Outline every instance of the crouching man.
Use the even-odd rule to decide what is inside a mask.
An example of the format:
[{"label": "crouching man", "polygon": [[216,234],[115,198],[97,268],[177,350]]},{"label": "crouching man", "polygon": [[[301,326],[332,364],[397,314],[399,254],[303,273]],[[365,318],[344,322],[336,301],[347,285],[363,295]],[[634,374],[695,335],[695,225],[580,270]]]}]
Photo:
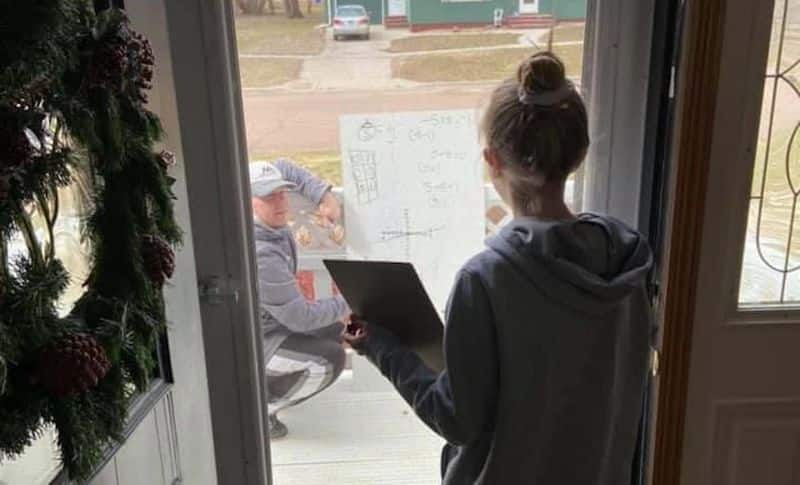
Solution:
[{"label": "crouching man", "polygon": [[330,191],[330,186],[308,172],[285,160],[279,160],[272,163],[258,162],[250,165],[250,178],[254,219],[254,231],[258,270],[260,315],[266,366],[269,413],[269,432],[271,440],[283,437],[289,432],[286,427],[276,416],[279,411],[309,399],[331,385],[342,372],[345,362],[345,354],[342,343],[343,322],[349,314],[349,308],[341,296],[313,301],[305,300],[296,283],[297,261],[297,247],[288,225],[289,217],[288,191],[296,190],[319,206],[320,215],[333,224],[341,215],[340,204]]}]

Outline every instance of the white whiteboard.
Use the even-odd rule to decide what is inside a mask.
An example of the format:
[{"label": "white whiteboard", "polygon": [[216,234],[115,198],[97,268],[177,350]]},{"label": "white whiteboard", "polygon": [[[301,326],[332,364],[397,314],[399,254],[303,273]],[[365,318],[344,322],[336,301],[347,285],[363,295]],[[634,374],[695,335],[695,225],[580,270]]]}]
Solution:
[{"label": "white whiteboard", "polygon": [[391,113],[369,115],[348,115],[340,117],[340,125],[347,246],[349,257],[373,260],[404,261],[413,263],[437,309],[444,309],[457,272],[468,259],[482,249],[485,235],[483,181],[483,172],[475,110]]}]

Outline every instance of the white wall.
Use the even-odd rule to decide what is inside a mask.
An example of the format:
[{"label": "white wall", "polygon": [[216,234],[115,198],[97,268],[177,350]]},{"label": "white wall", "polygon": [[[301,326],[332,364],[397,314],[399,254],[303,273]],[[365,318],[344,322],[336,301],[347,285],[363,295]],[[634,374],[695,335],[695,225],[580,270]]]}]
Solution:
[{"label": "white wall", "polygon": [[178,482],[181,477],[179,449],[177,445],[172,395],[168,394],[165,398],[161,399],[147,416],[141,421],[125,444],[92,481],[92,485],[171,485]]}]

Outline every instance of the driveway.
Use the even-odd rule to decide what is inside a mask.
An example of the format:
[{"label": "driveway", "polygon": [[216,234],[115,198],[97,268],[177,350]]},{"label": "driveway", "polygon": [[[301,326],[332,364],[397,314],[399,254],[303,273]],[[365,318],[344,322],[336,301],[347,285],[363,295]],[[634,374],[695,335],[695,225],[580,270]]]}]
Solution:
[{"label": "driveway", "polygon": [[348,39],[334,42],[330,28],[326,35],[326,45],[321,55],[305,59],[299,80],[292,82],[284,87],[290,90],[342,90],[389,89],[417,84],[409,81],[392,79],[391,56],[386,50],[389,46],[392,39],[407,35],[403,30],[387,30],[381,26],[372,26],[370,40]]}]

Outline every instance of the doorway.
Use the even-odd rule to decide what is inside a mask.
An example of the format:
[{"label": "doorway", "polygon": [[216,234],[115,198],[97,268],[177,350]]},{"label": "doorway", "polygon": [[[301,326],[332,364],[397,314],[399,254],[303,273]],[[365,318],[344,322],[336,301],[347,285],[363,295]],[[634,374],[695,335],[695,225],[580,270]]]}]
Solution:
[{"label": "doorway", "polygon": [[[334,185],[334,193],[348,200],[343,157],[369,167],[369,157],[343,150],[342,115],[375,115],[376,119],[406,113],[470,112],[473,123],[494,86],[508,74],[508,69],[537,49],[519,42],[520,35],[548,35],[542,32],[454,31],[451,27],[431,35],[405,31],[389,32],[377,25],[370,41],[346,42],[332,49],[330,32],[319,28],[324,16],[318,5],[302,19],[287,19],[278,8],[275,15],[250,16],[239,13],[229,3],[224,12],[213,12],[192,25],[185,25],[177,6],[169,9],[181,44],[175,47],[182,87],[187,109],[214,110],[191,118],[205,136],[198,140],[192,154],[230,151],[237,163],[287,158]],[[264,447],[266,464],[279,484],[351,483],[380,476],[384,484],[389,470],[398,483],[439,483],[439,438],[418,422],[410,410],[366,362],[351,354],[345,371],[332,387],[313,399],[281,412],[290,434]],[[568,75],[585,94],[596,118],[593,138],[599,141],[597,152],[591,154],[583,176],[570,181],[569,192],[575,209],[608,212],[637,225],[645,108],[633,101],[646,99],[649,52],[642,42],[624,44],[622,49],[610,49],[622,32],[649,39],[648,21],[652,14],[642,2],[630,0],[614,7],[630,13],[621,20],[617,10],[597,8],[596,2],[585,2],[585,20],[555,27],[552,47],[567,63]],[[316,230],[314,207],[295,206],[292,233],[301,247],[297,282],[307,299],[327,298],[336,292],[320,261],[342,249],[339,236]],[[259,396],[244,387],[246,378],[229,379],[230,396],[246,391],[244,407],[229,431],[216,436],[218,456],[231,455],[225,464],[255,478],[261,473],[260,464],[246,445],[228,453],[228,444],[258,440],[257,431],[249,432],[245,422],[256,415]],[[241,366],[249,376],[264,369],[251,367],[261,358],[223,359],[240,350],[259,352],[249,340],[252,329],[231,326],[230,349],[208,344],[206,350],[218,358],[219,383],[209,385],[212,405],[224,394],[222,375]],[[233,205],[231,194],[246,195],[246,179],[227,166],[224,180],[207,173],[209,192],[219,196],[205,204],[208,214],[219,204]],[[483,187],[483,210],[474,211],[471,222],[482,225],[483,234],[494,232],[511,216],[490,188]],[[240,278],[234,275],[217,288],[230,307],[238,310],[254,282],[244,272]],[[198,219],[199,233],[210,239],[231,233],[237,238],[227,258],[246,269],[239,243],[251,242],[234,227],[215,230],[202,218]],[[201,40],[216,49],[210,66],[201,67],[201,51],[188,42],[192,30],[205,31]],[[208,97],[210,105],[189,102],[190,80],[200,77],[208,84],[191,84],[223,95]],[[448,203],[438,191],[449,187],[432,185],[425,199],[431,206]],[[239,454],[247,455],[252,471],[232,460]],[[247,223],[246,214],[238,214],[235,221],[220,219],[226,224]],[[344,234],[360,221],[347,219],[343,221]],[[364,137],[378,134],[379,125],[363,130]],[[614,52],[613,58],[590,57],[590,53]],[[202,144],[222,137],[221,149]],[[201,190],[193,179],[193,196],[202,201]],[[478,170],[481,161],[477,156],[466,161]],[[222,481],[231,476],[225,467],[219,466]],[[230,274],[209,266],[208,274]],[[459,25],[465,18],[443,18]],[[224,304],[207,311],[226,312]],[[219,259],[209,253],[203,264]],[[229,483],[252,483],[236,477]],[[525,2],[526,7],[538,7],[538,2]],[[611,158],[631,163],[611,164]],[[419,170],[435,170],[433,164]],[[357,415],[359,420],[340,419]],[[630,62],[645,69],[632,69]]]},{"label": "doorway", "polygon": [[388,0],[388,17],[405,17],[407,14],[407,5],[406,7],[407,0]]},{"label": "doorway", "polygon": [[519,14],[534,14],[539,13],[539,0],[520,0],[519,7]]},{"label": "doorway", "polygon": [[[370,171],[375,157],[363,145],[401,128],[400,117],[432,115],[427,120],[441,120],[446,112],[470,113],[469,121],[474,124],[491,91],[512,66],[536,50],[518,43],[520,33],[545,46],[549,31],[502,32],[480,31],[458,32],[448,27],[425,35],[373,26],[371,40],[332,45],[329,31],[315,32],[301,24],[315,25],[314,15],[325,16],[313,9],[311,16],[299,22],[279,16],[260,18],[236,13],[232,20],[237,34],[244,117],[250,162],[286,158],[332,185],[345,206],[344,245],[315,223],[315,206],[299,197],[293,203],[292,231],[299,248],[297,281],[308,300],[328,299],[336,292],[321,260],[348,256],[348,239],[366,222],[351,218],[350,199],[372,204],[375,190],[348,190],[360,186],[356,178]],[[377,371],[362,358],[349,352],[346,368],[334,385],[306,402],[278,413],[290,434],[270,444],[272,473],[277,484],[364,483],[439,483],[439,456],[442,440],[423,426]],[[571,180],[568,190],[575,210],[597,210],[613,213],[636,225],[640,185],[629,181],[639,178],[640,165],[614,166],[603,159],[613,154],[627,160],[640,160],[643,132],[619,122],[605,123],[597,139],[613,140],[589,158],[584,176],[592,180],[615,180],[611,183],[584,184],[582,176]],[[595,37],[596,50],[583,47],[592,25],[607,25],[602,16],[614,17],[616,12],[592,10],[593,2],[585,2],[578,21],[553,28],[552,49],[566,61],[569,76],[590,99],[594,93],[617,92],[642,93],[625,99],[646,99],[646,72],[634,75],[629,66],[585,55],[589,51],[612,51],[602,47],[616,37],[609,31]],[[479,208],[468,217],[480,229],[464,251],[480,251],[483,237],[498,230],[512,215],[490,187],[481,183]],[[633,119],[645,117],[645,107],[608,96],[595,102],[593,111],[602,117],[621,109]],[[639,2],[631,2],[636,35],[648,39],[648,9]],[[465,19],[444,5],[431,14],[444,25],[463,23]],[[406,0],[390,0],[387,7],[390,16],[407,14]],[[618,56],[648,66],[648,52],[643,49]],[[423,199],[433,206],[447,205],[447,194],[431,193]],[[538,13],[538,0],[520,1],[522,13]],[[470,144],[461,142],[438,151],[445,157]],[[480,170],[479,153],[460,162]],[[429,173],[444,165],[422,162],[417,169]],[[603,83],[584,74],[601,65]],[[290,37],[270,38],[273,32],[293,32]],[[624,151],[640,150],[638,156],[623,156]],[[378,193],[390,190],[378,183]],[[619,84],[609,90],[611,79]],[[490,55],[483,49],[491,43]],[[603,194],[594,192],[602,184]],[[612,28],[623,30],[617,21]],[[385,235],[396,229],[385,228]]]}]

